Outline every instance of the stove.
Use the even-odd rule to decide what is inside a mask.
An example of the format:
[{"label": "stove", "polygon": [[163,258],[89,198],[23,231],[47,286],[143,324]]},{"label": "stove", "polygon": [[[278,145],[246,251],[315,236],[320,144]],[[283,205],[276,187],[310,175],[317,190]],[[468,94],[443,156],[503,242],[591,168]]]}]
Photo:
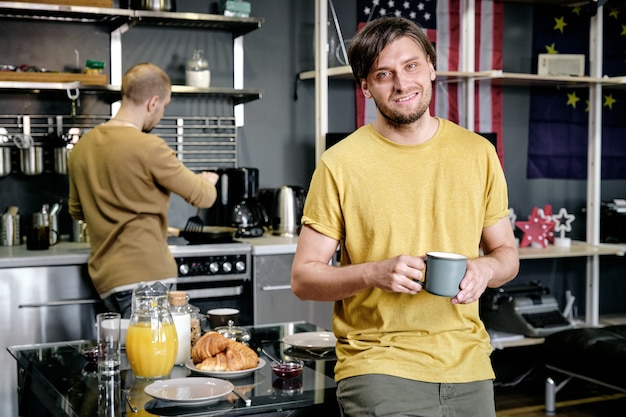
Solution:
[{"label": "stove", "polygon": [[213,308],[220,308],[224,307],[237,308],[240,312],[238,325],[253,325],[253,298],[251,250],[251,245],[239,242],[227,243],[204,244],[190,245],[170,245],[169,248],[178,266],[178,277],[176,285],[177,290],[186,291],[190,298],[189,303],[199,308],[202,314]]}]

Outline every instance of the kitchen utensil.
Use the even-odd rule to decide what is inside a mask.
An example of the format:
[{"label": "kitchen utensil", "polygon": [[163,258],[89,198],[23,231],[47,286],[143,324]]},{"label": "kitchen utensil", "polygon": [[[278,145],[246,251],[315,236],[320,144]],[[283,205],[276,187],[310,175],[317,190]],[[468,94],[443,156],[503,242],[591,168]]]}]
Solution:
[{"label": "kitchen utensil", "polygon": [[28,146],[20,148],[20,169],[22,173],[29,176],[33,176],[41,174],[43,172],[44,164],[43,155],[44,157],[44,151],[42,145],[39,143],[32,142],[32,137],[29,143],[28,139],[23,143],[28,143]]},{"label": "kitchen utensil", "polygon": [[202,232],[202,227],[203,229],[204,224],[202,220],[199,216],[194,216],[189,218],[184,228],[185,233],[186,232]]},{"label": "kitchen utensil", "polygon": [[6,128],[0,126],[0,177],[5,176],[11,173],[12,168],[11,163],[11,150],[12,146],[8,132]]},{"label": "kitchen utensil", "polygon": [[[228,243],[233,241],[237,228],[224,226],[203,226],[201,231],[195,232],[183,230],[178,231],[177,236],[184,238],[191,244],[200,244],[223,243]],[[174,228],[170,228],[171,231]]]},{"label": "kitchen utensil", "polygon": [[233,391],[236,395],[242,399],[247,407],[251,405],[251,401],[244,393],[239,391],[235,389]]},{"label": "kitchen utensil", "polygon": [[129,407],[133,413],[137,413],[138,409],[134,401],[131,396],[130,390],[128,389],[123,389],[122,392],[124,395],[126,399],[126,401]]},{"label": "kitchen utensil", "polygon": [[274,207],[272,211],[273,213],[272,227],[274,235],[289,237],[293,237],[299,234],[301,226],[301,219],[303,211],[305,198],[305,192],[302,187],[285,185],[279,188],[276,193]]}]

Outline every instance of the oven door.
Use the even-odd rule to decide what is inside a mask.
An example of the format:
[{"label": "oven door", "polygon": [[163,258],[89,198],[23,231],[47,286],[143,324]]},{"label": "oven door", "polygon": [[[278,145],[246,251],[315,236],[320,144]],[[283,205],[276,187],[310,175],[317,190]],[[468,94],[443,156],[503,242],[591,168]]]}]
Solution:
[{"label": "oven door", "polygon": [[190,304],[200,309],[201,314],[206,314],[208,310],[215,308],[221,308],[225,307],[238,309],[240,312],[237,325],[253,325],[253,307],[252,284],[251,280],[235,279],[237,280],[228,279],[220,280],[213,276],[204,281],[201,277],[196,276],[191,280],[186,280],[183,278],[179,278],[176,285],[177,290],[185,291],[188,295]]}]

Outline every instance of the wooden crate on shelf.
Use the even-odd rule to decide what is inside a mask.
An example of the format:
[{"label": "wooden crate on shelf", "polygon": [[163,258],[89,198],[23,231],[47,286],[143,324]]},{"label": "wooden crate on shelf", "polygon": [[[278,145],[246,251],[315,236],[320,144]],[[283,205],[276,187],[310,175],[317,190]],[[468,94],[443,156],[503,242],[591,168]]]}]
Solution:
[{"label": "wooden crate on shelf", "polygon": [[5,71],[0,73],[0,81],[17,82],[40,82],[65,83],[77,81],[86,85],[103,85],[107,84],[107,75],[103,74],[97,74],[95,75],[79,73],[66,73],[44,72],[19,72]]},{"label": "wooden crate on shelf", "polygon": [[14,2],[28,3],[47,4],[52,5],[79,6],[92,7],[113,8],[113,0],[35,0],[30,1],[28,0],[10,0]]}]

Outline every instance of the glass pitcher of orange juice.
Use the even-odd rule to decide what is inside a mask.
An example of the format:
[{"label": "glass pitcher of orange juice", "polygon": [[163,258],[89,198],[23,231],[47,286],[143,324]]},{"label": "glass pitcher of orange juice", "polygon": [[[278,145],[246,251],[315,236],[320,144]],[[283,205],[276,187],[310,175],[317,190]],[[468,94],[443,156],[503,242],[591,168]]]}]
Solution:
[{"label": "glass pitcher of orange juice", "polygon": [[178,345],[175,327],[169,308],[167,288],[164,284],[158,282],[151,285],[142,282],[133,290],[132,311],[126,338],[126,352],[132,371],[137,378],[151,379],[167,377],[172,371],[176,357]]}]

